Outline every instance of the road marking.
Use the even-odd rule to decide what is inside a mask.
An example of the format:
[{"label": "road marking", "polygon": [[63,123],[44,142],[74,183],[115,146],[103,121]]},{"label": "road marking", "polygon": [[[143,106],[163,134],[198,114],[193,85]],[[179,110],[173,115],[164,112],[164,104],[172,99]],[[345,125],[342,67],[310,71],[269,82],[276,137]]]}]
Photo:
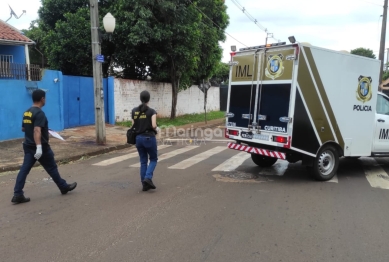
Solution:
[{"label": "road marking", "polygon": [[364,158],[366,157],[358,159],[362,162],[363,169],[364,167],[366,177],[371,186],[371,187],[383,189],[389,189],[389,177],[388,175],[382,167],[378,164],[374,158]]},{"label": "road marking", "polygon": [[[140,156],[138,154],[138,152],[133,152],[135,153],[132,153],[121,156],[108,159],[94,164],[92,165],[99,166],[106,166],[114,164],[126,160]],[[160,145],[159,147],[158,145],[158,150],[159,150],[166,148],[171,146],[169,145]]]},{"label": "road marking", "polygon": [[219,153],[222,151],[227,149],[227,147],[223,146],[219,146],[201,153],[178,163],[175,165],[169,167],[169,169],[184,169],[189,167],[206,159],[210,157],[215,154]]},{"label": "road marking", "polygon": [[214,171],[222,171],[224,172],[231,171],[235,170],[238,166],[242,165],[244,161],[245,161],[252,156],[249,153],[245,152],[241,152],[232,157],[213,169],[211,170]]},{"label": "road marking", "polygon": [[338,179],[337,174],[330,180],[324,182],[327,182],[338,183]]},{"label": "road marking", "polygon": [[[199,147],[197,146],[189,146],[169,152],[162,155],[158,157],[158,162],[171,158],[178,155],[194,149]],[[140,163],[135,163],[137,164],[130,165],[130,167],[140,167]]]}]

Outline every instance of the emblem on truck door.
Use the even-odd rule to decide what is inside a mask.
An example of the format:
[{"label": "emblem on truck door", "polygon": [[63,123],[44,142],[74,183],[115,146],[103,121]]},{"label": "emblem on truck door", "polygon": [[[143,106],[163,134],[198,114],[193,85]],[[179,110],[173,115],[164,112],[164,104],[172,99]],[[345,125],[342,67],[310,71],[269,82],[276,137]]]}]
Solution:
[{"label": "emblem on truck door", "polygon": [[279,55],[269,55],[267,63],[267,66],[265,71],[265,75],[269,78],[273,79],[273,80],[279,77],[283,74],[284,70],[283,61],[284,58],[282,54],[277,54]]},{"label": "emblem on truck door", "polygon": [[371,84],[372,80],[371,77],[361,76],[360,75],[358,79],[357,98],[358,100],[364,103],[371,100],[372,96],[372,89]]}]

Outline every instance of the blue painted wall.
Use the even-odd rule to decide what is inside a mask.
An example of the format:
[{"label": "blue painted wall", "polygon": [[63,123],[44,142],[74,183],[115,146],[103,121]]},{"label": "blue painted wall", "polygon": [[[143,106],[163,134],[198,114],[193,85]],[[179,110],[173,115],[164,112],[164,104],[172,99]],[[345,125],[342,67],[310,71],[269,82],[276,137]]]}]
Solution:
[{"label": "blue painted wall", "polygon": [[25,54],[25,47],[23,46],[18,46],[4,45],[0,45],[0,55],[13,55],[13,62],[15,63],[24,64],[26,63]]},{"label": "blue painted wall", "polygon": [[[61,131],[66,128],[89,125],[95,125],[94,98],[93,77],[85,77],[63,76],[60,71],[44,70],[42,81],[6,80],[0,79],[0,91],[2,95],[0,97],[0,141],[19,138],[23,138],[25,133],[21,132],[22,113],[32,105],[32,99],[26,87],[36,87],[47,90],[46,99],[46,105],[42,108],[48,119],[50,128],[56,131]],[[107,123],[115,125],[114,96],[114,78],[112,77],[103,80],[105,119]]]},{"label": "blue painted wall", "polygon": [[[43,109],[48,119],[50,128],[54,130],[60,131],[64,129],[63,112],[63,98],[62,73],[58,71],[45,70],[43,76],[42,81],[32,82],[21,80],[4,80],[0,79],[0,93],[2,94],[0,97],[0,141],[24,137],[24,133],[21,131],[22,113],[32,105],[32,99],[31,94],[28,93],[26,86],[35,87],[48,90],[46,97],[46,104]],[[59,79],[58,83],[54,83],[54,79]]]}]

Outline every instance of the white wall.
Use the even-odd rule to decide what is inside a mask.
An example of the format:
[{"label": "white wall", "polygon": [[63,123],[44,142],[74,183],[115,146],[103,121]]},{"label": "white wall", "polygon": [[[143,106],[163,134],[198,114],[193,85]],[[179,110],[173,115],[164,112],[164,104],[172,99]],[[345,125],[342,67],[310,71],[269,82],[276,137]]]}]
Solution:
[{"label": "white wall", "polygon": [[[149,91],[151,96],[149,106],[157,110],[158,117],[170,117],[171,110],[172,96],[171,83],[158,83],[146,81],[122,79],[116,78],[114,82],[115,110],[116,121],[119,122],[131,120],[131,110],[141,103],[139,97],[140,93],[144,90]],[[192,86],[186,90],[179,92],[178,96],[176,114],[177,116],[187,114],[200,113],[204,113],[204,93],[196,86]],[[219,87],[212,87],[208,90],[207,103],[207,111],[216,111],[220,110],[220,91]]]}]

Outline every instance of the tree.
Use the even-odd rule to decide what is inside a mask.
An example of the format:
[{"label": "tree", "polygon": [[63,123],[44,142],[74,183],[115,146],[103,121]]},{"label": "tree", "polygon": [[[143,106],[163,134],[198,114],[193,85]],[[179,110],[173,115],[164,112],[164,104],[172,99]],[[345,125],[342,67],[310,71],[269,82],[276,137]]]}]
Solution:
[{"label": "tree", "polygon": [[210,80],[211,84],[214,86],[219,86],[220,84],[228,82],[229,78],[229,73],[230,69],[228,64],[223,62],[219,61]]},{"label": "tree", "polygon": [[350,53],[353,54],[366,57],[373,58],[375,59],[376,57],[373,52],[373,50],[365,48],[360,47],[360,48],[353,49]]},{"label": "tree", "polygon": [[35,45],[30,45],[29,47],[30,63],[33,64],[39,65],[43,68],[49,67],[48,66],[48,65],[46,57],[43,53],[44,52],[43,47],[44,32],[38,27],[37,28],[38,20],[35,20],[31,22],[29,29],[23,29],[22,31],[28,38],[32,39],[35,43]]},{"label": "tree", "polygon": [[50,30],[46,38],[45,52],[48,56],[49,65],[53,68],[58,68],[62,71],[64,75],[82,75],[86,76],[91,75],[93,71],[91,53],[92,53],[90,37],[87,37],[82,33],[90,31],[90,21],[85,18],[88,14],[89,10],[85,8],[81,8],[75,13],[66,13],[64,16],[66,21],[57,21],[54,30]]},{"label": "tree", "polygon": [[[154,81],[168,81],[172,83],[172,99],[171,118],[175,119],[178,91],[192,85],[194,81],[210,76],[221,57],[221,49],[218,45],[218,40],[224,40],[223,26],[225,28],[227,24],[226,8],[222,0],[201,0],[193,1],[171,0],[162,0],[158,1],[150,0],[139,1],[135,0],[120,0],[115,11],[120,22],[115,35],[115,42],[117,46],[116,58],[118,63],[124,65],[127,70],[126,74],[143,79],[149,74]],[[209,17],[222,25],[221,29],[215,30],[211,25],[211,20],[206,25],[204,22],[206,18],[200,9],[209,10]]]},{"label": "tree", "polygon": [[[103,64],[103,74],[107,75],[108,67],[110,63],[123,68],[123,77],[143,80],[151,75],[153,81],[166,81],[172,83],[172,99],[171,118],[175,118],[178,92],[183,89],[203,79],[207,79],[216,72],[218,64],[222,55],[222,50],[218,43],[225,40],[224,29],[229,25],[224,0],[131,0],[99,0],[99,6],[100,22],[108,11],[116,17],[116,27],[111,42],[107,37],[103,37],[102,44],[102,54],[111,59],[108,64]],[[42,6],[38,12],[40,17],[35,34],[40,37],[44,54],[48,61],[50,68],[60,70],[65,74],[80,75],[92,75],[90,29],[89,0],[42,0]]]},{"label": "tree", "polygon": [[[32,34],[32,40],[37,41],[35,38],[39,38],[41,45],[39,49],[43,51],[44,55],[47,59],[50,68],[62,71],[66,75],[78,75],[91,76],[93,73],[91,43],[90,14],[89,1],[85,0],[42,0],[42,5],[38,11],[39,17],[37,21],[38,26],[30,29],[28,34]],[[114,51],[114,47],[107,37],[104,37],[101,44],[102,48],[102,53],[107,57],[111,58]],[[99,9],[100,21],[102,21],[103,17],[113,5],[115,1],[105,0],[99,0]],[[109,63],[103,63],[103,75],[107,76]]]},{"label": "tree", "polygon": [[222,49],[219,45],[219,41],[225,41],[226,37],[224,31],[228,25],[228,16],[226,12],[226,5],[224,4],[224,0],[201,0],[193,3],[201,14],[201,30],[202,32],[200,40],[200,67],[196,70],[197,74],[194,80],[198,83],[204,79],[207,80],[219,70],[221,65],[220,62],[222,58]]}]

